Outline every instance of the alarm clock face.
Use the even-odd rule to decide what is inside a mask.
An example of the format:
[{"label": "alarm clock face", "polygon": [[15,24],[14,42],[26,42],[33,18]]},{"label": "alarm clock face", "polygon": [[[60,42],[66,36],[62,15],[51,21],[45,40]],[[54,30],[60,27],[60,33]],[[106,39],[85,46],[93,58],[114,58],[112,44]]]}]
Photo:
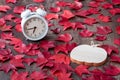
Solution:
[{"label": "alarm clock face", "polygon": [[44,19],[37,17],[32,17],[28,19],[24,24],[23,30],[25,37],[26,37],[31,40],[38,40],[42,38],[47,34],[47,30],[48,30],[46,26],[48,26],[45,24],[47,24]]}]

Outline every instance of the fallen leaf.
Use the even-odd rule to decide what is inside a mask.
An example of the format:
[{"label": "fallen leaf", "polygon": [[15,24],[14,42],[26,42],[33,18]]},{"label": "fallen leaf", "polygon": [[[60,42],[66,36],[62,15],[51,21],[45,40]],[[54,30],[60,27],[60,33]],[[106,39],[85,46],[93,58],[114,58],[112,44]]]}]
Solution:
[{"label": "fallen leaf", "polygon": [[114,9],[110,9],[109,11],[113,16],[120,13],[120,9],[118,8],[112,8]]},{"label": "fallen leaf", "polygon": [[105,74],[112,76],[116,76],[120,74],[120,68],[116,66],[110,65],[109,66],[105,66],[105,68],[104,66]]},{"label": "fallen leaf", "polygon": [[89,15],[98,14],[100,14],[100,9],[98,8],[89,8],[88,11]]},{"label": "fallen leaf", "polygon": [[120,26],[117,26],[116,29],[117,34],[120,34]]},{"label": "fallen leaf", "polygon": [[94,33],[93,32],[86,29],[84,30],[83,30],[80,32],[79,33],[80,36],[85,37],[90,37],[94,35]]},{"label": "fallen leaf", "polygon": [[0,66],[0,70],[1,70],[7,73],[11,70],[16,70],[15,66],[11,64],[7,63],[8,64],[3,64]]},{"label": "fallen leaf", "polygon": [[113,7],[114,6],[110,3],[105,3],[101,6],[105,9],[112,9]]},{"label": "fallen leaf", "polygon": [[80,65],[75,68],[75,72],[80,76],[82,76],[82,74],[88,74],[89,72],[88,68],[90,68],[88,66],[84,65]]},{"label": "fallen leaf", "polygon": [[117,22],[120,23],[120,18],[119,19],[118,17]]},{"label": "fallen leaf", "polygon": [[68,54],[68,49],[66,45],[67,44],[62,44],[60,45],[56,45],[56,47],[54,49],[55,54],[58,54],[60,52],[64,52],[62,53]]},{"label": "fallen leaf", "polygon": [[112,32],[112,29],[108,26],[100,26],[98,27],[97,28],[96,34],[97,32],[97,34],[106,35]]},{"label": "fallen leaf", "polygon": [[24,64],[23,63],[23,59],[19,58],[21,59],[14,59],[14,58],[10,60],[10,64],[14,65],[16,68],[25,68]]},{"label": "fallen leaf", "polygon": [[56,1],[56,5],[62,7],[69,6],[71,4],[69,2],[61,1]]},{"label": "fallen leaf", "polygon": [[58,36],[57,40],[65,42],[68,42],[72,40],[72,35],[68,33],[64,33],[66,34],[62,34]]},{"label": "fallen leaf", "polygon": [[58,34],[62,31],[61,30],[60,28],[56,28],[51,30],[54,34]]},{"label": "fallen leaf", "polygon": [[6,0],[6,3],[16,3],[16,0]]},{"label": "fallen leaf", "polygon": [[6,24],[2,26],[0,26],[0,30],[3,31],[11,31],[12,26],[10,25],[6,25]]},{"label": "fallen leaf", "polygon": [[98,16],[98,19],[101,21],[106,22],[110,22],[111,21],[110,16],[106,16],[102,14]]},{"label": "fallen leaf", "polygon": [[63,26],[63,29],[64,31],[70,28],[73,28],[74,29],[76,24],[74,22],[70,22],[70,21],[66,19],[63,19],[59,21],[59,24]]},{"label": "fallen leaf", "polygon": [[0,18],[0,26],[3,26],[6,22],[4,18]]},{"label": "fallen leaf", "polygon": [[44,0],[33,0],[33,2],[37,2],[37,3],[46,1]]},{"label": "fallen leaf", "polygon": [[90,1],[88,5],[88,6],[96,8],[99,6],[100,6],[100,2],[94,1]]},{"label": "fallen leaf", "polygon": [[80,11],[76,11],[75,14],[77,16],[84,17],[86,17],[91,14],[87,11],[89,10],[78,10]]},{"label": "fallen leaf", "polygon": [[112,55],[110,54],[114,53],[118,54],[119,52],[118,48],[114,46],[110,45],[101,45],[101,47],[105,49],[107,51],[108,55]]},{"label": "fallen leaf", "polygon": [[30,79],[35,80],[43,80],[48,77],[46,75],[44,72],[40,71],[33,71],[30,75]]},{"label": "fallen leaf", "polygon": [[70,78],[71,74],[71,73],[60,72],[56,72],[55,76],[56,76],[58,80],[64,80],[64,79],[68,80],[72,80],[72,78]]},{"label": "fallen leaf", "polygon": [[15,27],[16,31],[21,32],[22,32],[21,24],[17,24]]},{"label": "fallen leaf", "polygon": [[119,45],[120,47],[120,38],[115,38],[114,40],[114,44]]},{"label": "fallen leaf", "polygon": [[0,12],[6,12],[11,9],[11,7],[7,5],[0,5]]},{"label": "fallen leaf", "polygon": [[43,40],[45,41],[40,41],[39,47],[45,50],[46,51],[48,51],[48,49],[56,47],[55,46],[55,42],[53,41]]},{"label": "fallen leaf", "polygon": [[112,55],[110,58],[110,59],[112,62],[116,62],[120,63],[120,57],[117,55]]},{"label": "fallen leaf", "polygon": [[70,58],[64,54],[56,54],[52,56],[48,59],[52,59],[56,62],[54,63],[59,63],[70,64]]},{"label": "fallen leaf", "polygon": [[11,75],[10,78],[12,80],[29,80],[27,79],[28,73],[29,72],[24,72],[18,73],[18,72],[14,70]]},{"label": "fallen leaf", "polygon": [[34,61],[35,63],[35,59],[31,58],[24,58],[23,61],[24,62],[28,64],[30,66]]},{"label": "fallen leaf", "polygon": [[73,25],[73,29],[77,30],[78,29],[85,29],[86,28],[85,25],[81,24],[83,23],[77,22],[75,24],[75,28]]},{"label": "fallen leaf", "polygon": [[95,40],[99,41],[103,41],[107,39],[107,37],[103,35],[97,35],[95,38]]},{"label": "fallen leaf", "polygon": [[81,2],[75,1],[72,3],[71,2],[70,8],[77,10],[81,9],[83,6],[83,4]]},{"label": "fallen leaf", "polygon": [[63,18],[68,19],[69,19],[75,16],[70,10],[64,10],[62,14],[61,15]]},{"label": "fallen leaf", "polygon": [[56,12],[60,12],[61,8],[59,7],[50,7],[50,11],[53,12],[58,13]]},{"label": "fallen leaf", "polygon": [[85,18],[84,21],[85,24],[92,25],[97,22],[95,18],[92,18],[88,17],[90,18]]},{"label": "fallen leaf", "polygon": [[4,18],[5,20],[12,21],[10,20],[15,19],[15,16],[12,14],[7,14],[9,15],[5,15]]},{"label": "fallen leaf", "polygon": [[48,20],[54,19],[58,19],[59,17],[59,15],[58,14],[50,13],[48,14],[44,17]]},{"label": "fallen leaf", "polygon": [[120,4],[120,0],[112,0],[112,3],[115,5],[119,5]]},{"label": "fallen leaf", "polygon": [[25,7],[23,6],[18,6],[14,7],[14,8],[13,12],[17,14],[21,14],[21,11],[22,13],[25,9]]}]

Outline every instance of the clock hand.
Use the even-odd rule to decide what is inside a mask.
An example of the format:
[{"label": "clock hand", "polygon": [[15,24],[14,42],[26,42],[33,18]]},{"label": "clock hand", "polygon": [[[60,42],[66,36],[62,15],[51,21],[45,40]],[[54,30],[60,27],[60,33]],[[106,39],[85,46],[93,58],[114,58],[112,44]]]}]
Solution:
[{"label": "clock hand", "polygon": [[37,27],[32,28],[34,29],[33,32],[34,33]]},{"label": "clock hand", "polygon": [[35,28],[29,28],[26,30],[30,30]]}]

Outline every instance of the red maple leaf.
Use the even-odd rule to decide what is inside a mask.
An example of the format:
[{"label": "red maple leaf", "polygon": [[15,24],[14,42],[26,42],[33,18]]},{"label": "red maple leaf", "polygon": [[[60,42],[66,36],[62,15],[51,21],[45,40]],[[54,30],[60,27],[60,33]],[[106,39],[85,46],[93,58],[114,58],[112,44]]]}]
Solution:
[{"label": "red maple leaf", "polygon": [[41,71],[35,71],[30,74],[30,79],[33,80],[43,80],[47,77],[45,73]]},{"label": "red maple leaf", "polygon": [[120,33],[120,26],[117,26],[116,29],[116,31],[119,35]]},{"label": "red maple leaf", "polygon": [[106,35],[112,32],[112,29],[108,26],[100,26],[98,27],[97,28],[96,34],[97,32],[97,34]]},{"label": "red maple leaf", "polygon": [[16,24],[15,29],[17,30],[15,31],[22,32],[21,24]]},{"label": "red maple leaf", "polygon": [[89,72],[88,68],[90,68],[88,66],[84,65],[80,65],[75,68],[75,72],[80,76],[82,76],[82,74],[88,74]]},{"label": "red maple leaf", "polygon": [[35,63],[35,59],[31,58],[24,58],[23,61],[24,62],[28,64],[30,66],[34,61]]},{"label": "red maple leaf", "polygon": [[114,38],[114,44],[116,44],[120,46],[120,38],[116,38],[115,40]]},{"label": "red maple leaf", "polygon": [[10,49],[1,49],[0,52],[0,61],[4,62],[5,61],[9,60],[11,56],[12,56],[11,51]]},{"label": "red maple leaf", "polygon": [[112,62],[116,62],[120,63],[120,57],[117,55],[112,55],[110,58],[110,59]]},{"label": "red maple leaf", "polygon": [[35,62],[36,62],[37,66],[39,66],[44,67],[45,65],[45,64],[49,61],[45,58],[40,57],[42,58],[37,58]]},{"label": "red maple leaf", "polygon": [[70,64],[70,58],[64,54],[56,54],[52,56],[48,59],[52,59],[56,62],[54,63],[59,63]]},{"label": "red maple leaf", "polygon": [[69,6],[71,4],[69,2],[61,1],[56,1],[56,5],[62,7]]},{"label": "red maple leaf", "polygon": [[37,3],[41,2],[44,2],[46,0],[33,0],[33,2],[39,2]]},{"label": "red maple leaf", "polygon": [[4,18],[5,20],[12,21],[10,20],[15,19],[15,16],[12,14],[7,14],[9,15],[5,15]]},{"label": "red maple leaf", "polygon": [[112,0],[112,3],[115,5],[119,5],[120,4],[120,0]]},{"label": "red maple leaf", "polygon": [[6,25],[6,24],[2,26],[0,26],[0,30],[3,31],[11,31],[12,26],[10,25]]},{"label": "red maple leaf", "polygon": [[23,12],[25,9],[25,7],[23,6],[18,6],[14,7],[14,8],[13,12],[18,14],[22,14],[20,13]]},{"label": "red maple leaf", "polygon": [[116,76],[120,74],[120,67],[115,66],[111,65],[107,66],[104,67],[105,73],[106,74],[112,76]]},{"label": "red maple leaf", "polygon": [[89,24],[87,25],[92,25],[97,22],[95,18],[92,18],[88,17],[90,18],[85,18],[84,23]]},{"label": "red maple leaf", "polygon": [[120,23],[120,18],[119,19],[118,17],[117,22]]},{"label": "red maple leaf", "polygon": [[63,18],[68,19],[69,19],[75,16],[70,10],[64,10],[62,14],[61,15]]},{"label": "red maple leaf", "polygon": [[0,12],[6,12],[11,9],[11,7],[7,5],[0,5]]},{"label": "red maple leaf", "polygon": [[54,49],[55,54],[59,54],[57,53],[62,52],[68,54],[68,49],[66,45],[67,44],[63,44],[61,45],[57,45]]},{"label": "red maple leaf", "polygon": [[59,7],[50,7],[50,11],[52,12],[56,12],[55,13],[60,11],[62,9]]},{"label": "red maple leaf", "polygon": [[61,30],[60,28],[56,28],[51,30],[54,34],[58,34],[62,31]]},{"label": "red maple leaf", "polygon": [[76,24],[74,22],[70,22],[70,21],[66,19],[63,19],[59,21],[59,24],[63,26],[63,29],[64,31],[70,28],[73,28],[74,29]]},{"label": "red maple leaf", "polygon": [[91,7],[93,7],[98,8],[96,7],[100,6],[100,2],[94,1],[90,1],[88,5]]},{"label": "red maple leaf", "polygon": [[114,9],[110,9],[109,11],[113,16],[120,13],[120,9],[118,8],[112,8]]},{"label": "red maple leaf", "polygon": [[86,17],[91,14],[87,11],[89,10],[78,10],[80,11],[76,11],[75,14],[77,16],[84,17]]},{"label": "red maple leaf", "polygon": [[95,40],[102,41],[106,40],[108,38],[106,36],[102,35],[97,35],[95,38]]},{"label": "red maple leaf", "polygon": [[3,26],[6,22],[4,18],[0,18],[0,26]]},{"label": "red maple leaf", "polygon": [[98,16],[98,18],[100,21],[107,22],[111,21],[110,18],[110,16],[106,16],[102,14]]},{"label": "red maple leaf", "polygon": [[9,40],[14,37],[11,32],[9,33],[1,33],[1,38],[7,40]]},{"label": "red maple leaf", "polygon": [[44,49],[44,50],[48,51],[48,49],[56,47],[55,46],[54,41],[50,41],[44,40],[45,41],[40,41],[39,47]]},{"label": "red maple leaf", "polygon": [[58,80],[64,80],[64,79],[68,80],[72,80],[72,78],[70,78],[71,74],[71,73],[60,72],[56,72],[55,76],[56,76]]},{"label": "red maple leaf", "polygon": [[48,20],[54,19],[58,19],[59,17],[59,15],[58,14],[50,13],[48,14],[44,17]]},{"label": "red maple leaf", "polygon": [[85,29],[86,28],[85,25],[81,24],[83,23],[77,22],[76,21],[75,27],[72,28],[76,30],[79,29]]},{"label": "red maple leaf", "polygon": [[79,33],[80,36],[85,37],[90,37],[94,35],[94,33],[93,32],[86,29],[84,30],[83,30],[80,32]]},{"label": "red maple leaf", "polygon": [[72,3],[71,2],[70,8],[77,10],[82,8],[83,6],[83,4],[81,2],[75,1]]},{"label": "red maple leaf", "polygon": [[2,49],[6,47],[6,45],[7,41],[0,39],[0,48]]},{"label": "red maple leaf", "polygon": [[114,53],[118,54],[119,52],[118,48],[114,46],[110,45],[102,45],[101,47],[105,49],[107,51],[108,55],[112,55],[110,54]]},{"label": "red maple leaf", "polygon": [[27,79],[28,73],[29,72],[24,72],[18,73],[18,72],[14,70],[11,75],[10,78],[12,80],[29,80]]},{"label": "red maple leaf", "polygon": [[3,64],[0,66],[0,70],[2,70],[7,73],[11,70],[15,70],[16,69],[14,65],[7,63],[8,64]]},{"label": "red maple leaf", "polygon": [[61,41],[68,42],[72,40],[72,38],[71,34],[67,33],[63,34],[62,34],[58,36],[57,40]]},{"label": "red maple leaf", "polygon": [[16,3],[16,0],[6,0],[6,3]]},{"label": "red maple leaf", "polygon": [[114,6],[110,3],[105,3],[101,6],[105,9],[112,9],[113,7]]},{"label": "red maple leaf", "polygon": [[89,15],[96,14],[100,14],[100,9],[98,8],[89,8],[88,11]]},{"label": "red maple leaf", "polygon": [[14,65],[16,68],[25,68],[24,64],[23,63],[23,59],[22,58],[18,59],[13,58],[13,59],[10,60],[10,64]]}]

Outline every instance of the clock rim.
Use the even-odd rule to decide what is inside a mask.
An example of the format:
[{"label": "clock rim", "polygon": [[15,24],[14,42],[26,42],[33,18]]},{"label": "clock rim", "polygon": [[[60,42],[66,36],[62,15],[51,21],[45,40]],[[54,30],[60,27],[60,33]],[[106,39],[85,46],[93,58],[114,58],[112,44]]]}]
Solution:
[{"label": "clock rim", "polygon": [[[21,23],[23,35],[28,39],[34,41],[40,40],[46,36],[48,32],[48,24],[44,18],[42,16],[35,14],[33,15],[32,13],[32,15],[26,18],[22,19],[22,22]],[[46,30],[45,31],[43,34],[36,38],[29,37],[26,33],[24,27],[25,27],[25,23],[30,19],[33,18],[36,17],[42,19],[44,21]]]}]

